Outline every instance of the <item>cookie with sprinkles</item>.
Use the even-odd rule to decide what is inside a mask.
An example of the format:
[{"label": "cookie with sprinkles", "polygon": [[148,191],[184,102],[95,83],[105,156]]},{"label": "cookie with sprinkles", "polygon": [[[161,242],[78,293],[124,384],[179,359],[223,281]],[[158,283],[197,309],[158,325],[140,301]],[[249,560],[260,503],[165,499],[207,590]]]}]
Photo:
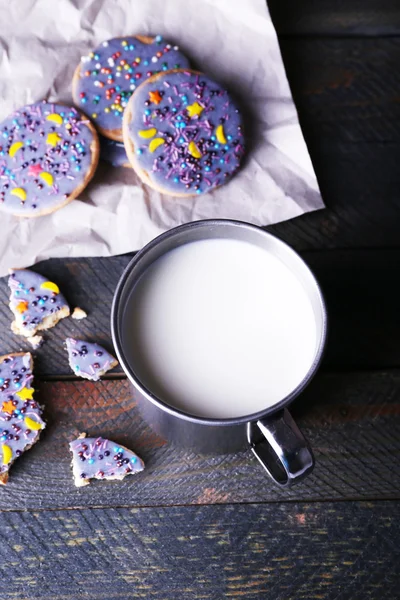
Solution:
[{"label": "cookie with sprinkles", "polygon": [[90,484],[90,479],[111,480],[121,480],[128,475],[138,473],[144,469],[144,463],[134,452],[112,441],[100,437],[94,438],[89,438],[83,433],[75,440],[70,442],[69,446],[72,453],[72,467],[75,486],[80,487]]},{"label": "cookie with sprinkles", "polygon": [[38,441],[41,431],[46,425],[42,417],[42,410],[33,397],[34,392],[32,371],[33,365],[31,353],[15,353],[0,357],[0,484],[6,484],[8,480],[8,472],[13,462]]},{"label": "cookie with sprinkles", "polygon": [[100,157],[101,159],[115,167],[125,167],[131,169],[131,165],[128,159],[125,148],[123,142],[115,141],[100,135]]},{"label": "cookie with sprinkles", "polygon": [[145,183],[163,193],[178,196],[189,196],[206,193],[226,183],[238,171],[244,152],[244,144],[241,113],[227,91],[207,76],[196,71],[172,70],[152,77],[142,84],[131,98],[125,111],[123,129],[125,146],[129,160],[137,173]]},{"label": "cookie with sprinkles", "polygon": [[68,303],[60,291],[58,285],[39,274],[30,270],[25,269],[12,271],[8,280],[8,284],[11,291],[9,306],[15,318],[11,325],[12,332],[32,339],[38,331],[48,329],[54,326],[62,319],[69,316],[70,310]]},{"label": "cookie with sprinkles", "polygon": [[20,108],[0,123],[0,210],[17,216],[35,217],[51,213],[67,204],[81,193],[93,176],[99,159],[99,143],[96,131],[88,119],[74,108],[46,102],[45,101]]},{"label": "cookie with sprinkles", "polygon": [[69,364],[73,372],[80,377],[94,381],[98,381],[105,373],[118,365],[118,361],[106,350],[98,344],[70,338],[66,338],[66,344],[69,360]]},{"label": "cookie with sprinkles", "polygon": [[92,119],[100,133],[108,138],[119,141],[123,141],[122,132],[122,118],[125,107],[130,97],[141,82],[157,73],[176,68],[189,68],[189,61],[181,52],[178,47],[164,41],[160,34],[154,37],[144,36],[132,36],[121,38],[114,38],[104,42],[86,56],[83,56],[74,74],[72,85],[73,98],[76,105]]}]

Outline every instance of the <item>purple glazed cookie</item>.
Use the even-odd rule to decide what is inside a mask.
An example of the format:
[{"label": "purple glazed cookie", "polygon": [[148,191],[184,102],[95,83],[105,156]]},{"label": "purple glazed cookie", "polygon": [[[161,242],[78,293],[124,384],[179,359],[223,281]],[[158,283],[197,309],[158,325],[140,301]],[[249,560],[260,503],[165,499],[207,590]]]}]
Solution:
[{"label": "purple glazed cookie", "polygon": [[74,478],[74,482],[77,487],[81,487],[90,484],[90,479],[113,480],[122,480],[126,475],[138,473],[144,469],[144,463],[135,453],[122,446],[111,441],[100,437],[94,438],[87,438],[85,434],[81,434],[78,439],[72,441],[69,445],[73,456],[72,461],[72,466]]},{"label": "purple glazed cookie", "polygon": [[178,47],[165,42],[161,35],[155,37],[141,36],[115,38],[104,42],[88,55],[83,57],[74,74],[72,85],[72,89],[74,101],[95,123],[100,133],[113,140],[122,141],[122,118],[124,109],[130,97],[136,88],[147,78],[155,74],[169,69],[189,67],[189,63],[185,56],[180,52]]},{"label": "purple glazed cookie", "polygon": [[97,134],[92,124],[74,108],[45,102],[24,106],[5,119],[0,125],[0,210],[17,216],[34,217],[50,213],[62,207],[80,194],[94,174],[99,159],[99,143]]},{"label": "purple glazed cookie", "polygon": [[178,196],[187,196],[206,193],[226,183],[238,169],[244,153],[244,144],[242,132],[242,119],[239,111],[226,90],[204,74],[193,71],[173,70],[152,77],[142,84],[131,98],[124,114],[124,142],[128,157],[135,170],[144,182],[163,193]]},{"label": "purple glazed cookie", "polygon": [[17,353],[0,357],[0,484],[6,484],[8,480],[8,472],[13,462],[34,444],[38,440],[41,430],[45,428],[45,423],[42,418],[40,407],[33,398],[34,390],[32,386],[33,379],[32,370],[32,357],[30,353]]},{"label": "purple glazed cookie", "polygon": [[131,165],[128,159],[125,148],[123,142],[119,142],[105,137],[100,134],[100,158],[115,167],[122,167],[131,168]]},{"label": "purple glazed cookie", "polygon": [[11,293],[9,306],[15,318],[11,325],[12,332],[30,338],[35,335],[38,331],[48,329],[54,326],[63,318],[69,316],[70,309],[66,300],[55,283],[48,280],[40,274],[27,270],[17,270],[11,273],[8,282]]},{"label": "purple glazed cookie", "polygon": [[98,381],[102,375],[113,368],[118,365],[118,361],[100,345],[95,343],[91,343],[84,341],[71,338],[66,338],[66,344],[70,366],[74,373],[80,377],[94,381]]}]

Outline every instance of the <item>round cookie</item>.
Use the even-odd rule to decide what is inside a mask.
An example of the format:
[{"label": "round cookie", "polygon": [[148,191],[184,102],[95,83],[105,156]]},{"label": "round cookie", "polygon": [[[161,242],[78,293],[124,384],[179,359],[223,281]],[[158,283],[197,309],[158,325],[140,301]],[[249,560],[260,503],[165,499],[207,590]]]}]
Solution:
[{"label": "round cookie", "polygon": [[204,74],[194,71],[178,69],[159,74],[142,83],[131,98],[125,111],[123,129],[125,146],[129,160],[137,173],[144,182],[162,193],[178,196],[189,196],[206,193],[220,186],[229,180],[239,168],[244,152],[241,115],[228,93],[217,83]]},{"label": "round cookie", "polygon": [[189,68],[189,62],[184,55],[180,52],[178,47],[165,42],[160,34],[154,37],[138,36],[111,39],[104,42],[88,55],[83,57],[75,72],[72,83],[72,90],[74,101],[94,122],[99,132],[106,137],[118,141],[123,141],[122,132],[122,118],[124,109],[134,90],[147,78],[157,73],[176,68]]},{"label": "round cookie", "polygon": [[125,148],[123,142],[119,142],[109,139],[101,135],[99,136],[100,142],[100,157],[101,159],[115,167],[125,167],[131,169],[131,165],[128,159]]},{"label": "round cookie", "polygon": [[7,212],[17,216],[36,217],[50,213],[62,207],[80,194],[94,174],[99,159],[99,141],[95,129],[88,119],[74,108],[42,101],[19,109],[0,123],[0,211]]}]

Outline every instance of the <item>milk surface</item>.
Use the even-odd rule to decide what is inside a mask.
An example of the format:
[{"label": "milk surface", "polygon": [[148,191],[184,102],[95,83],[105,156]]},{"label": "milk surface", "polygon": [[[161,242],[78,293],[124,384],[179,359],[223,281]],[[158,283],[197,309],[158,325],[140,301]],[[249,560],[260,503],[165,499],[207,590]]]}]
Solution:
[{"label": "milk surface", "polygon": [[193,242],[173,250],[159,259],[143,274],[133,290],[127,305],[124,338],[129,360],[138,379],[161,400],[192,415],[213,418],[227,418],[247,415],[273,405],[288,395],[302,380],[309,370],[316,353],[317,338],[315,317],[307,294],[294,274],[277,258],[261,248],[243,241],[224,239],[212,239]]}]

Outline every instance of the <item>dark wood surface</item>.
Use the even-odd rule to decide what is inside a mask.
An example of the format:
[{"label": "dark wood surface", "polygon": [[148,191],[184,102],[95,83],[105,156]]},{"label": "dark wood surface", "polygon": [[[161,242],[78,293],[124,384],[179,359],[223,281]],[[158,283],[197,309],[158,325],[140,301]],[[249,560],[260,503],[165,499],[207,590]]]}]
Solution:
[{"label": "dark wood surface", "polygon": [[0,525],[4,538],[0,548],[3,576],[0,580],[1,600],[76,600],[82,598],[90,600],[167,599],[194,599],[213,600],[241,598],[268,600],[320,600],[343,599],[361,600],[398,598],[398,538],[400,531],[396,502],[334,503],[328,503],[224,506],[90,509],[61,511],[12,512],[0,514]]},{"label": "dark wood surface", "polygon": [[[303,1],[269,0],[295,102],[327,209],[267,228],[298,250],[317,275],[325,295],[330,318],[328,345],[322,368],[303,396],[295,402],[291,411],[313,446],[317,462],[314,474],[295,488],[284,491],[271,485],[248,451],[228,456],[200,456],[169,446],[142,421],[120,368],[95,385],[75,378],[69,370],[63,340],[70,335],[98,341],[112,350],[109,323],[111,299],[116,283],[132,256],[93,259],[49,260],[34,267],[61,286],[72,306],[84,307],[90,317],[79,322],[68,319],[46,334],[47,342],[35,355],[36,385],[48,424],[41,441],[14,465],[8,485],[0,489],[0,600],[95,600],[233,598],[269,600],[395,600],[399,598],[400,402],[400,80],[400,3],[393,0]],[[96,482],[79,491],[72,484],[68,441],[82,431],[108,436],[135,449],[146,462],[145,471],[120,483]],[[5,279],[0,280],[0,354],[29,347],[9,330],[8,292]]]}]

